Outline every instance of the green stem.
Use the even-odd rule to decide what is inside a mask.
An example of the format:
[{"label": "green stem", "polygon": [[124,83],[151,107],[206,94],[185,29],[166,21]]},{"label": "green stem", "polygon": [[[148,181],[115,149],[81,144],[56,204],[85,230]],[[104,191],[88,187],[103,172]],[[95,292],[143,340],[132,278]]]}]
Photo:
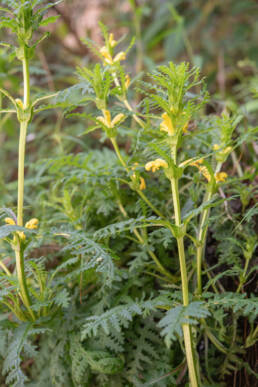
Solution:
[{"label": "green stem", "polygon": [[18,226],[23,226],[23,215],[24,193],[24,168],[25,156],[26,138],[28,122],[21,122],[20,125],[19,151],[18,168],[18,192],[17,213],[17,222]]},{"label": "green stem", "polygon": [[[207,208],[202,212],[201,217],[198,235],[197,239],[199,243],[197,249],[196,257],[197,271],[197,292],[200,296],[202,293],[202,261],[206,243],[206,238],[208,227],[207,223],[209,216],[210,212],[210,208]],[[212,198],[213,190],[209,185],[204,199],[204,202],[208,201]]]},{"label": "green stem", "polygon": [[[23,226],[23,215],[24,193],[24,168],[25,156],[26,138],[28,123],[28,121],[21,121],[20,124],[19,152],[18,167],[18,188],[17,211],[17,226]],[[14,245],[15,243],[16,268],[20,291],[20,295],[23,302],[31,316],[34,321],[35,317],[30,305],[30,301],[24,269],[24,259],[23,252],[21,248],[21,242],[18,236],[15,236]],[[28,109],[30,102],[30,90],[29,69],[29,65],[28,60],[26,56],[26,52],[24,52],[23,67],[24,92],[23,109]]]},{"label": "green stem", "polygon": [[1,261],[0,262],[0,267],[5,271],[8,276],[11,276],[11,273],[5,264]]},{"label": "green stem", "polygon": [[239,293],[240,292],[242,288],[245,283],[246,279],[246,275],[248,268],[250,259],[246,259],[246,260],[243,272],[241,276],[239,285],[236,291],[236,293]]},{"label": "green stem", "polygon": [[17,274],[19,284],[20,292],[20,296],[22,300],[23,303],[27,309],[32,318],[32,320],[35,320],[35,316],[32,310],[31,309],[31,305],[27,286],[25,274],[24,269],[24,259],[20,244],[19,238],[16,235],[15,240],[16,247],[15,245],[16,266]]},{"label": "green stem", "polygon": [[[189,376],[191,387],[199,387],[198,379],[197,366],[195,360],[194,354],[192,334],[190,325],[186,323],[182,325],[184,340],[186,356],[188,366]],[[183,305],[186,306],[189,304],[189,295],[187,273],[185,256],[184,245],[184,240],[183,235],[177,238],[178,253],[180,265],[181,279],[182,285]],[[178,184],[178,178],[174,177],[171,180],[171,184],[173,203],[174,207],[175,221],[176,226],[181,227],[181,214],[179,197]],[[175,158],[174,156],[174,161],[176,161]]]},{"label": "green stem", "polygon": [[[197,294],[200,295],[202,294],[202,264],[206,243],[206,239],[208,227],[207,221],[208,222],[210,212],[210,208],[207,208],[202,212],[200,222],[199,230],[197,239],[199,243],[197,249],[196,254],[197,276]],[[210,200],[211,199],[214,192],[214,184],[209,184],[204,198],[204,203]],[[222,163],[219,162],[216,167],[215,172],[215,174],[220,172],[222,166]]]},{"label": "green stem", "polygon": [[243,173],[244,174],[241,166],[239,162],[236,154],[235,151],[232,151],[231,153],[231,157],[234,165],[237,170],[237,172],[240,178],[243,177]]},{"label": "green stem", "polygon": [[126,170],[129,174],[129,170],[122,156],[119,148],[115,137],[113,137],[109,140],[111,140],[113,146],[118,158],[122,165]]}]

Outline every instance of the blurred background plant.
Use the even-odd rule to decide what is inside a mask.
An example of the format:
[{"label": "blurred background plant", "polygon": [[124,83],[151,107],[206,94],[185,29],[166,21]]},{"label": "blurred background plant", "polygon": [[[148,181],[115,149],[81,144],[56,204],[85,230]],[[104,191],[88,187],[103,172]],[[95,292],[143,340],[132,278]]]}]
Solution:
[{"label": "blurred background plant", "polygon": [[[0,348],[2,368],[6,376],[11,370],[18,375],[20,369],[24,374],[23,383],[30,377],[31,385],[42,386],[82,385],[124,385],[128,383],[137,386],[149,381],[158,386],[185,385],[186,364],[177,362],[180,351],[178,344],[172,349],[155,353],[151,348],[163,348],[154,320],[160,318],[159,312],[144,320],[137,316],[127,332],[131,339],[127,342],[116,333],[111,339],[101,331],[98,338],[92,338],[85,328],[86,347],[73,332],[79,331],[83,321],[82,316],[102,313],[108,307],[116,307],[123,298],[120,294],[141,297],[143,289],[159,289],[158,279],[146,276],[142,280],[142,273],[153,271],[146,248],[135,243],[130,232],[119,238],[107,235],[105,242],[123,260],[118,262],[119,272],[112,273],[112,265],[100,269],[105,280],[115,274],[115,286],[108,295],[106,287],[98,283],[94,269],[84,277],[77,261],[79,255],[88,253],[86,235],[73,239],[78,252],[74,254],[66,247],[65,224],[69,221],[77,231],[86,229],[92,233],[105,226],[124,219],[117,207],[121,201],[127,203],[126,210],[132,217],[152,215],[140,199],[134,207],[135,197],[127,190],[119,190],[109,173],[112,168],[116,174],[121,172],[110,142],[99,130],[85,135],[89,122],[72,117],[65,119],[62,110],[57,108],[52,111],[44,111],[34,119],[27,137],[25,200],[25,210],[40,219],[42,236],[31,245],[32,256],[36,259],[44,256],[48,270],[55,270],[58,264],[64,263],[58,285],[63,279],[67,286],[67,292],[60,296],[60,304],[71,307],[59,317],[62,322],[53,321],[50,331],[33,327],[31,342],[25,338],[28,326],[17,327],[14,335],[11,318],[2,327]],[[219,189],[220,198],[232,198],[211,211],[212,219],[207,237],[206,257],[209,282],[205,284],[207,290],[217,286],[222,291],[244,293],[251,295],[256,292],[255,235],[257,231],[257,159],[258,147],[256,143],[258,102],[257,2],[253,0],[168,1],[164,0],[65,0],[51,8],[48,16],[60,16],[57,22],[51,26],[51,36],[38,47],[31,66],[31,88],[34,93],[64,89],[58,97],[58,103],[69,112],[69,98],[76,104],[88,91],[75,73],[76,65],[90,66],[99,59],[82,41],[86,38],[103,45],[99,21],[108,26],[118,41],[122,37],[121,46],[127,47],[131,37],[135,36],[136,40],[127,57],[127,70],[132,80],[129,93],[133,108],[137,107],[141,99],[141,91],[136,87],[138,80],[144,79],[143,71],[151,72],[157,64],[166,64],[171,60],[179,64],[183,59],[200,67],[202,76],[206,77],[210,99],[204,110],[200,136],[194,147],[204,154],[214,139],[206,132],[214,122],[209,118],[228,110],[232,115],[237,114],[240,122],[234,134],[235,148],[224,169],[230,177],[230,183]],[[230,334],[232,351],[220,360],[215,349],[207,346],[207,338],[199,343],[202,364],[208,371],[211,381],[220,369],[220,381],[213,386],[251,386],[256,383],[255,366],[257,330],[252,317],[248,321],[248,306],[243,306],[244,312],[237,309],[237,301],[232,294],[223,310],[214,308],[215,317],[212,328],[222,342],[230,345],[224,325],[224,314],[231,306],[236,308],[226,316],[232,327]],[[17,123],[7,114],[0,117],[0,206],[14,208],[17,188]],[[23,91],[19,64],[4,45],[0,45],[0,84],[12,94],[21,97]],[[152,230],[149,236],[151,248],[161,256],[163,265],[169,268],[171,255],[175,254],[175,243],[164,230]],[[137,149],[137,137],[129,140],[122,131],[118,141],[125,154],[130,150],[131,140]],[[154,181],[152,185],[154,203],[157,195],[163,196],[168,186],[163,180],[158,186]],[[61,228],[64,235],[57,238],[49,231],[49,226]],[[70,274],[65,262],[74,258],[76,274]],[[201,187],[190,191],[190,200],[196,204]],[[0,41],[13,41],[4,28],[0,33]],[[8,382],[3,375],[1,385],[15,385],[15,378]],[[7,347],[13,357],[8,366],[5,357]],[[174,275],[178,276],[178,261],[173,258]],[[112,364],[114,375],[108,375],[105,365]],[[103,254],[108,263],[109,252],[104,249],[95,254]],[[170,367],[172,363],[178,366],[175,379]],[[186,154],[191,158],[191,140]],[[4,259],[12,265],[8,253]],[[84,299],[90,302],[89,308],[84,305]],[[220,302],[219,297],[214,300],[214,306]],[[49,366],[49,351],[53,352]],[[81,356],[87,360],[80,365]],[[81,105],[75,112],[83,112]],[[149,367],[155,362],[156,370]],[[188,255],[193,254],[189,245]],[[9,3],[1,0],[1,6]],[[21,342],[21,350],[15,350]],[[6,252],[0,243],[0,250]],[[130,267],[130,275],[125,267]]]}]

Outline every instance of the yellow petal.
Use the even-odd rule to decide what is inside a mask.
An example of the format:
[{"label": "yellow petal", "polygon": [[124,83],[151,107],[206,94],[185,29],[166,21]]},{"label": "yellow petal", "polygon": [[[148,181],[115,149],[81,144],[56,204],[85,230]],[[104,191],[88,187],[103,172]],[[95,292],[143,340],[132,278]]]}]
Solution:
[{"label": "yellow petal", "polygon": [[175,134],[175,132],[172,121],[168,114],[167,113],[163,113],[162,116],[163,120],[160,126],[160,130],[166,132],[171,136]]},{"label": "yellow petal", "polygon": [[19,237],[21,240],[25,240],[26,238],[25,234],[23,233],[25,232],[22,232],[18,231],[17,233]]},{"label": "yellow petal", "polygon": [[109,111],[110,110],[105,109],[104,108],[103,113],[105,120],[105,124],[107,127],[111,127],[111,115]]},{"label": "yellow petal", "polygon": [[182,129],[184,133],[187,133],[188,132],[187,128],[188,130],[188,123],[190,122],[186,122],[183,127],[183,129]]},{"label": "yellow petal", "polygon": [[192,165],[193,163],[192,162],[193,158],[189,158],[191,159],[188,159],[179,164],[179,167],[185,167],[187,165]]},{"label": "yellow petal", "polygon": [[128,89],[131,81],[130,78],[131,77],[127,74],[126,73],[125,81],[125,85],[126,89]]},{"label": "yellow petal", "polygon": [[117,44],[116,39],[115,41],[113,33],[110,33],[109,36],[109,44],[112,48],[116,46]]},{"label": "yellow petal", "polygon": [[217,151],[218,150],[220,149],[220,145],[216,144],[213,145],[213,150]]},{"label": "yellow petal", "polygon": [[107,46],[106,48],[105,46],[101,48],[100,51],[101,55],[105,58],[105,62],[109,64],[112,64],[113,62],[112,57],[109,52],[107,48]]},{"label": "yellow petal", "polygon": [[207,180],[209,183],[211,179],[211,176],[206,166],[200,166],[199,169],[202,174]]},{"label": "yellow petal", "polygon": [[6,223],[10,225],[16,225],[15,221],[13,221],[15,220],[9,217],[7,217],[4,219],[5,223]]},{"label": "yellow petal", "polygon": [[167,168],[168,168],[168,165],[166,161],[162,159],[156,159],[156,160],[148,162],[145,166],[146,171],[150,171],[154,172],[160,168],[160,167]]},{"label": "yellow petal", "polygon": [[112,128],[113,127],[125,119],[125,115],[122,113],[118,113],[120,114],[117,114],[114,118],[111,123]]},{"label": "yellow petal", "polygon": [[215,174],[215,178],[216,182],[225,182],[226,178],[228,177],[227,173],[223,172],[219,172]]},{"label": "yellow petal", "polygon": [[25,225],[26,228],[31,229],[35,229],[39,226],[38,225],[39,222],[37,218],[33,218],[29,220]]},{"label": "yellow petal", "polygon": [[101,122],[105,125],[106,125],[106,120],[103,118],[105,117],[99,116],[98,115],[97,120]]},{"label": "yellow petal", "polygon": [[119,61],[124,60],[126,59],[126,55],[125,52],[122,51],[118,53],[115,57],[113,61],[116,62],[121,62]]},{"label": "yellow petal", "polygon": [[146,188],[146,184],[144,178],[140,177],[140,188],[139,186],[140,190],[144,190]]}]

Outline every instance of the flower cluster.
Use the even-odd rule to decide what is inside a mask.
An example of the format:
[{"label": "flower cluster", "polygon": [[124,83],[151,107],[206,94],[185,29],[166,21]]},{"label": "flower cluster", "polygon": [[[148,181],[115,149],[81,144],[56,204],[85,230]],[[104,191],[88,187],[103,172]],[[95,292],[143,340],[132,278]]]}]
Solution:
[{"label": "flower cluster", "polygon": [[117,41],[114,38],[113,33],[109,34],[109,38],[106,46],[103,46],[100,50],[100,54],[103,56],[105,64],[112,65],[126,59],[126,53],[122,51],[115,55],[114,59],[113,56],[113,48],[117,45]]},{"label": "flower cluster", "polygon": [[150,171],[154,172],[160,169],[161,167],[166,169],[167,167],[168,169],[168,165],[166,161],[162,159],[159,158],[153,161],[148,162],[145,166],[146,171]]}]

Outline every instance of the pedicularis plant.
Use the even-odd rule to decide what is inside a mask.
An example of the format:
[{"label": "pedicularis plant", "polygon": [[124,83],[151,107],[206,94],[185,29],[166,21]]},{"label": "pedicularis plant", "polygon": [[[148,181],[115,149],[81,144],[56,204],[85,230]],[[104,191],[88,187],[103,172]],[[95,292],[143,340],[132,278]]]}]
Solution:
[{"label": "pedicularis plant", "polygon": [[[244,287],[255,268],[250,264],[256,245],[256,240],[251,224],[244,228],[240,219],[229,217],[224,232],[220,219],[227,206],[227,199],[218,195],[233,181],[223,169],[231,153],[243,140],[233,134],[243,117],[225,109],[220,116],[202,117],[208,96],[198,70],[185,63],[159,66],[142,81],[132,80],[123,65],[130,50],[118,50],[119,42],[101,25],[105,43],[102,48],[89,41],[84,41],[101,60],[94,68],[78,67],[78,84],[57,94],[31,95],[29,65],[36,47],[48,34],[34,38],[41,26],[55,21],[55,17],[43,18],[51,4],[42,7],[42,0],[8,2],[8,8],[2,8],[2,27],[9,28],[17,37],[15,48],[8,46],[23,66],[23,100],[14,97],[4,88],[0,89],[4,98],[1,113],[16,114],[20,129],[18,167],[17,213],[8,207],[1,210],[5,223],[0,229],[0,235],[10,246],[8,254],[15,253],[15,264],[10,258],[1,260],[1,303],[5,318],[1,331],[6,335],[1,344],[1,354],[7,348],[9,352],[2,365],[8,385],[23,386],[31,377],[33,385],[80,386],[104,385],[108,386],[143,385],[168,386],[187,383],[186,370],[191,387],[217,385],[212,381],[220,367],[220,377],[242,366],[240,356],[246,348],[254,343],[257,332],[253,324],[257,308],[254,297],[245,295]],[[114,149],[92,150],[75,155],[65,155],[43,162],[45,171],[57,182],[48,189],[42,187],[41,199],[47,221],[37,235],[36,230],[42,222],[36,213],[24,223],[24,167],[27,130],[35,114],[56,107],[64,107],[67,117],[85,123],[83,135],[102,128],[102,139]],[[227,275],[234,275],[237,283],[235,292],[226,291],[221,281],[223,273],[213,272],[206,261],[207,227],[219,223],[217,241],[225,240],[245,258],[244,269],[229,258]],[[50,266],[48,257],[32,258],[40,241],[48,237],[59,251]],[[238,322],[241,315],[249,318],[249,333],[244,342],[240,340]],[[20,367],[27,353],[35,362],[24,374]],[[142,98],[136,107],[129,98],[134,87]],[[55,97],[56,101],[50,105],[40,105],[45,99]]]}]

